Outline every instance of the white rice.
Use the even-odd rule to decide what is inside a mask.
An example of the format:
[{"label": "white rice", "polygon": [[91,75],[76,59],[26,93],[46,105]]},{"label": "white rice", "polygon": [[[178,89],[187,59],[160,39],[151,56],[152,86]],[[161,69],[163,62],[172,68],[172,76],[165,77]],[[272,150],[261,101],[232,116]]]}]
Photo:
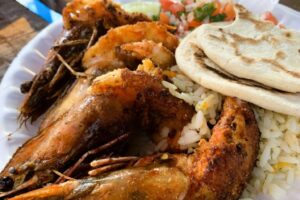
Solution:
[{"label": "white rice", "polygon": [[181,73],[178,67],[175,66],[170,69],[177,74],[175,77],[171,78],[172,83],[167,82],[163,80],[163,85],[168,88],[171,94],[181,99],[195,107],[196,113],[193,117],[190,123],[185,126],[181,132],[181,136],[178,141],[181,149],[187,149],[190,151],[197,146],[197,142],[202,138],[209,138],[211,131],[208,126],[208,122],[213,126],[216,122],[216,118],[218,113],[221,109],[222,96],[219,94],[210,90],[206,89],[201,86],[196,84],[187,77]]},{"label": "white rice", "polygon": [[[261,132],[260,149],[256,165],[253,171],[251,180],[249,180],[240,200],[253,200],[258,198],[258,196],[266,196],[270,199],[278,200],[284,198],[286,194],[300,174],[300,118],[285,115],[277,113],[254,106],[253,107],[256,116],[259,128]],[[202,138],[209,138],[211,131],[208,126],[208,123],[214,125],[221,109],[222,95],[216,92],[206,89],[190,80],[190,79],[181,73],[178,67],[174,66],[171,70],[177,73],[176,77],[171,78],[172,83],[164,82],[164,86],[175,96],[185,101],[190,104],[195,106],[196,113],[189,124],[184,127],[181,133],[181,136],[178,142],[182,148],[191,151],[197,146],[198,141]]]},{"label": "white rice", "polygon": [[298,117],[288,116],[263,109],[256,106],[253,106],[257,119],[259,128],[261,132],[260,151],[258,158],[257,165],[252,174],[252,178],[249,182],[242,196],[248,199],[255,199],[258,193],[263,193],[268,195],[275,199],[283,199],[286,194],[287,190],[291,188],[295,181],[300,175],[300,148],[299,144],[300,140],[300,120]]}]

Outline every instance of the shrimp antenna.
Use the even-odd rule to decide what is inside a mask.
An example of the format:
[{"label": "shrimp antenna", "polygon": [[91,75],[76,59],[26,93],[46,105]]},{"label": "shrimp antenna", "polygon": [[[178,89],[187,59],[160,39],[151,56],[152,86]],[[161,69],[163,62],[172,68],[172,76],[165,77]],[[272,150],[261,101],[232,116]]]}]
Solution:
[{"label": "shrimp antenna", "polygon": [[60,54],[55,51],[54,52],[54,53],[56,56],[65,66],[74,76],[79,77],[86,77],[88,76],[84,73],[75,71],[64,59]]},{"label": "shrimp antenna", "polygon": [[90,38],[90,40],[86,48],[86,50],[89,49],[94,42],[98,34],[98,31],[96,27],[94,25],[93,30],[93,32]]},{"label": "shrimp antenna", "polygon": [[52,47],[54,48],[66,46],[80,45],[88,43],[90,41],[87,39],[77,39],[79,40],[74,40],[65,42],[60,44],[56,44]]},{"label": "shrimp antenna", "polygon": [[77,180],[73,178],[65,175],[62,173],[56,170],[52,170],[54,173],[60,177],[64,178],[62,179],[71,180]]},{"label": "shrimp antenna", "polygon": [[[41,53],[38,49],[34,49],[34,51],[38,56],[44,60],[48,59],[46,57],[46,56]],[[25,67],[25,69],[26,69],[26,68]]]}]

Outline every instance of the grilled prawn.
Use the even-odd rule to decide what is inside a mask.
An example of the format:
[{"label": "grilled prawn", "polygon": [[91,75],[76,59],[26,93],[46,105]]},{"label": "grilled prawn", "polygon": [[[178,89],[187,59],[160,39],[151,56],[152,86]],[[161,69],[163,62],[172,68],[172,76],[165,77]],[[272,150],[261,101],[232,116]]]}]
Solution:
[{"label": "grilled prawn", "polygon": [[[209,141],[203,140],[200,141],[197,148],[193,154],[172,154],[154,155],[139,159],[133,166],[120,170],[96,177],[79,180],[73,180],[57,185],[52,185],[11,198],[10,200],[28,200],[37,199],[41,200],[54,199],[82,199],[95,200],[100,199],[104,200],[155,199],[166,199],[170,200],[185,199],[216,200],[234,200],[238,199],[251,172],[255,164],[256,158],[258,152],[259,132],[253,112],[247,103],[234,98],[227,97],[224,102],[222,114],[218,122],[213,129],[212,136]],[[94,166],[100,166],[107,162],[100,160],[90,163]],[[119,158],[111,161],[121,160]]]},{"label": "grilled prawn", "polygon": [[167,68],[173,66],[175,60],[174,51],[178,45],[178,39],[172,34],[168,32],[168,28],[165,26],[155,22],[140,22],[135,24],[122,26],[109,30],[106,35],[100,37],[98,41],[84,54],[83,65],[85,69],[85,73],[89,77],[79,77],[68,91],[64,98],[61,99],[47,112],[46,117],[41,126],[41,130],[51,125],[55,121],[60,119],[61,115],[68,111],[79,98],[81,98],[81,93],[89,87],[93,79],[98,76],[106,73],[114,69],[127,67],[134,70],[144,58],[149,58],[153,63],[153,64],[162,68]]},{"label": "grilled prawn", "polygon": [[[168,26],[154,22],[138,22],[137,24],[124,26],[114,29],[110,31],[103,37],[99,39],[95,45],[90,48],[85,54],[83,58],[83,65],[87,68],[96,67],[100,69],[106,70],[118,68],[127,67],[126,63],[118,56],[118,51],[115,49],[127,43],[141,42],[144,40],[149,40],[155,43],[161,43],[165,48],[162,50],[162,48],[158,49],[160,51],[169,52],[168,55],[175,51],[179,43],[178,38],[169,32],[168,31]],[[143,42],[144,48],[149,48],[149,52],[142,54],[140,50],[138,55],[142,55],[145,57],[150,56],[147,54],[153,54],[155,51],[155,47],[158,47],[149,42],[150,43]],[[135,43],[133,48],[126,47],[130,52],[137,48],[141,49],[141,48],[139,43]],[[166,52],[163,55],[167,54]]]},{"label": "grilled prawn", "polygon": [[[24,189],[39,187],[54,180],[56,176],[53,172],[53,170],[63,171],[82,155],[86,151],[106,143],[126,133],[129,134],[138,131],[143,130],[150,133],[159,132],[161,128],[166,126],[175,132],[179,133],[185,124],[189,122],[194,113],[194,109],[190,106],[170,94],[161,84],[162,78],[160,70],[151,70],[147,73],[140,70],[133,72],[127,69],[120,69],[99,77],[95,79],[90,87],[82,92],[82,97],[66,112],[60,116],[60,119],[54,122],[46,128],[42,129],[38,135],[25,143],[15,154],[0,175],[2,180],[0,183],[0,187],[8,192],[0,194],[0,197],[7,196]],[[11,185],[4,185],[9,182]]]},{"label": "grilled prawn", "polygon": [[26,120],[28,119],[35,120],[49,108],[57,98],[63,95],[65,90],[69,87],[76,77],[66,67],[58,56],[61,56],[69,65],[74,71],[83,71],[84,69],[81,64],[82,58],[86,50],[90,48],[97,40],[101,36],[105,34],[110,28],[128,24],[133,24],[139,21],[150,21],[147,17],[141,14],[129,14],[122,10],[120,6],[114,3],[110,0],[75,0],[64,7],[63,14],[64,29],[60,37],[56,42],[48,54],[46,63],[44,69],[35,76],[32,80],[21,85],[21,92],[27,95],[21,107],[21,118]]}]

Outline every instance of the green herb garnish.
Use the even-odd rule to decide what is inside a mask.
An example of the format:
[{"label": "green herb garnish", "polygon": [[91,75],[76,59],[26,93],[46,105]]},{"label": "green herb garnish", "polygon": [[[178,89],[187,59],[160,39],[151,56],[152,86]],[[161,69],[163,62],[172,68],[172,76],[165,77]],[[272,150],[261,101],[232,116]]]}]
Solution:
[{"label": "green herb garnish", "polygon": [[159,16],[157,15],[152,15],[152,20],[155,21],[159,21]]},{"label": "green herb garnish", "polygon": [[196,8],[194,11],[194,15],[195,19],[199,21],[203,21],[206,17],[210,17],[212,15],[216,8],[215,9],[214,3],[207,3],[205,4],[201,7]]},{"label": "green herb garnish", "polygon": [[227,15],[223,13],[221,14],[220,14],[213,16],[210,17],[210,22],[220,22],[225,20],[226,16]]},{"label": "green herb garnish", "polygon": [[178,13],[177,11],[177,16],[181,17],[181,16],[186,14],[185,11],[179,11]]}]

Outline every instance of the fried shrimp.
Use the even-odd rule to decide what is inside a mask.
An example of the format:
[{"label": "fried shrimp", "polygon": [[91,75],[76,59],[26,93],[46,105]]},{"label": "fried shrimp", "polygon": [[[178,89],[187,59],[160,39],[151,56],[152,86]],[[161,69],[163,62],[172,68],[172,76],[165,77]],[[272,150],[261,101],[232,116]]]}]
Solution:
[{"label": "fried shrimp", "polygon": [[[234,200],[238,199],[248,179],[255,164],[256,158],[258,152],[259,132],[253,112],[247,103],[234,98],[227,97],[224,102],[222,115],[220,119],[213,129],[212,136],[209,141],[203,140],[200,141],[197,148],[193,154],[164,154],[150,156],[137,160],[132,166],[96,177],[79,180],[73,180],[57,185],[52,185],[11,198],[10,200],[24,200],[37,199],[41,200],[61,198],[62,199],[86,199],[90,200],[97,199],[107,200],[152,199],[166,199],[170,200],[185,199],[218,200]],[[90,163],[93,166],[100,166],[106,161],[102,160]],[[118,158],[113,160],[110,165],[125,159]]]},{"label": "fried shrimp", "polygon": [[118,58],[117,54],[115,49],[127,43],[140,42],[144,40],[150,40],[156,43],[162,43],[162,45],[172,52],[174,52],[179,42],[177,38],[172,34],[168,32],[168,27],[164,25],[160,24],[156,22],[140,22],[133,25],[127,25],[117,28],[111,30],[104,36],[99,39],[94,46],[89,49],[84,56],[83,61],[84,67],[88,68],[92,67],[96,67],[100,69],[112,69],[126,67],[126,65],[122,59]]},{"label": "fried shrimp", "polygon": [[93,26],[99,22],[99,18],[103,20],[103,25],[107,28],[115,27],[120,25],[133,24],[139,21],[151,21],[145,15],[140,13],[136,13],[130,14],[124,11],[118,4],[114,4],[111,0],[73,0],[72,2],[67,4],[63,11],[63,19],[65,28],[68,29],[72,27],[77,24],[83,24]]},{"label": "fried shrimp", "polygon": [[[183,200],[238,200],[255,165],[259,147],[260,134],[254,114],[248,103],[232,97],[224,97],[222,113],[212,131],[212,136],[190,145],[188,151],[178,142],[185,133],[185,128],[204,120],[195,120],[195,107],[174,96],[172,91],[165,87],[174,72],[172,67],[175,63],[174,53],[179,43],[179,39],[170,32],[170,26],[151,21],[143,14],[128,14],[118,5],[109,0],[73,0],[63,11],[64,30],[62,35],[50,51],[45,68],[30,81],[21,86],[22,92],[27,94],[21,108],[21,118],[34,120],[47,111],[44,119],[36,136],[30,139],[18,149],[0,174],[0,199],[23,200],[75,199],[88,200],[152,199]],[[149,153],[146,145],[135,141],[140,136],[150,139],[152,149]],[[144,147],[132,153],[131,148],[139,145]],[[203,94],[200,87],[196,92]],[[198,141],[199,136],[192,141]]]},{"label": "fried shrimp", "polygon": [[[111,28],[127,24],[133,24],[139,21],[151,21],[147,16],[140,14],[129,14],[120,8],[120,6],[109,0],[75,0],[67,4],[63,11],[64,30],[49,52],[45,64],[44,69],[35,75],[33,79],[22,84],[21,89],[22,93],[26,94],[25,99],[20,109],[21,112],[20,116],[22,120],[30,119],[34,121],[50,107],[57,99],[65,94],[65,90],[73,83],[80,73],[73,73],[76,72],[82,72],[84,69],[81,64],[82,58],[86,50],[90,48],[95,43],[99,37],[103,35]],[[69,64],[67,67],[65,63]]]},{"label": "fried shrimp", "polygon": [[180,132],[184,125],[190,120],[194,113],[194,109],[183,101],[172,96],[161,84],[162,79],[159,72],[154,76],[142,71],[137,71],[133,72],[127,69],[119,69],[99,77],[95,79],[90,87],[82,93],[82,97],[58,120],[50,126],[42,130],[39,134],[28,141],[20,148],[17,151],[0,175],[1,180],[9,180],[13,184],[7,187],[3,181],[0,181],[0,188],[6,188],[10,187],[6,193],[0,193],[0,197],[6,196],[27,188],[39,187],[46,183],[53,181],[56,176],[53,172],[53,170],[63,171],[88,150],[104,144],[126,133],[130,135],[131,133],[143,130],[150,133],[157,131],[161,127],[166,125],[176,132]]},{"label": "fried shrimp", "polygon": [[165,69],[176,64],[175,57],[173,53],[168,49],[161,44],[163,43],[156,43],[152,41],[148,40],[144,40],[140,42],[127,43],[122,45],[118,48],[117,49],[117,57],[121,59],[128,66],[134,66],[138,65],[135,63],[140,63],[140,59],[141,60],[145,58],[148,58],[156,65],[163,69]]}]

